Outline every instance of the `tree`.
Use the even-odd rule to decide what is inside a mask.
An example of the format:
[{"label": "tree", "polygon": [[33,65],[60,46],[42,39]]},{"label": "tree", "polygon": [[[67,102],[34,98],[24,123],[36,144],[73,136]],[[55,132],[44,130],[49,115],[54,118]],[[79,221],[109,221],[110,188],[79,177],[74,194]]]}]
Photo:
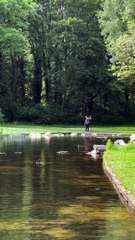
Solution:
[{"label": "tree", "polygon": [[[110,71],[108,71],[110,60],[111,60],[113,72],[120,78],[125,77],[131,79],[134,64],[133,57],[131,57],[130,68],[130,72],[124,70],[127,65],[127,57],[130,49],[130,56],[134,55],[131,51],[134,47],[131,41],[127,40],[125,36],[130,35],[132,39],[133,35],[125,32],[126,20],[131,31],[133,34],[133,22],[126,19],[126,11],[132,10],[130,3],[125,10],[124,5],[124,0],[122,2],[118,1],[115,7],[115,0],[107,1],[103,1],[108,12],[100,11],[99,17],[96,16],[100,6],[98,0],[70,0],[66,1],[60,0],[22,0],[18,2],[17,0],[0,0],[0,12],[1,16],[0,27],[0,100],[1,98],[0,107],[3,108],[8,120],[18,119],[25,120],[32,120],[38,122],[49,122],[53,113],[54,119],[58,122],[63,121],[72,122],[82,118],[85,114],[94,113],[96,119],[99,121],[99,115],[107,116],[125,114],[124,109],[128,108],[130,113],[131,107],[131,98],[134,102],[133,92],[133,88],[118,82],[116,76],[113,77]],[[111,7],[113,7],[114,17],[112,13],[113,24],[112,25],[110,16],[106,19],[107,14],[111,11]],[[121,21],[122,15],[122,10],[125,11],[124,20]],[[117,106],[114,104],[116,95],[120,95],[117,98]],[[116,30],[114,26],[116,19],[118,24]],[[127,51],[125,43],[131,46]],[[120,103],[125,107],[121,112]],[[119,11],[119,7],[123,7],[123,9]],[[109,55],[107,54],[106,45],[108,50]],[[102,37],[100,26],[102,29]],[[113,44],[117,40],[117,44]],[[120,47],[122,44],[122,52]]]},{"label": "tree", "polygon": [[106,0],[102,1],[102,9],[99,13],[99,19],[103,35],[105,39],[107,45],[108,51],[111,57],[112,70],[116,76],[120,79],[130,79],[130,80],[134,79],[135,73],[135,47],[134,43],[135,39],[135,34],[134,30],[135,24],[135,7],[134,0],[127,0],[129,1],[123,0]]},{"label": "tree", "polygon": [[5,92],[0,96],[2,99],[1,106],[8,110],[12,104],[12,107],[16,103],[24,104],[25,86],[25,76],[24,72],[25,64],[25,59],[27,54],[29,50],[29,45],[27,37],[27,29],[28,25],[27,18],[30,12],[36,5],[30,0],[22,0],[18,2],[17,0],[0,0],[0,13],[1,17],[0,26],[0,60],[1,76],[0,74],[1,81],[1,85]]},{"label": "tree", "polygon": [[104,87],[109,78],[106,77],[107,71],[107,66],[106,51],[103,39],[100,32],[98,21],[96,14],[98,7],[98,1],[74,1],[70,0],[70,1],[62,3],[63,18],[59,23],[60,28],[59,35],[59,39],[62,39],[61,44],[63,50],[60,59],[63,59],[62,63],[63,65],[61,74],[63,70],[62,78],[62,82],[66,88],[65,94],[68,105],[73,107],[77,109],[84,114],[88,112],[92,112],[93,108],[93,104],[96,98],[102,96],[103,84],[104,81]]}]

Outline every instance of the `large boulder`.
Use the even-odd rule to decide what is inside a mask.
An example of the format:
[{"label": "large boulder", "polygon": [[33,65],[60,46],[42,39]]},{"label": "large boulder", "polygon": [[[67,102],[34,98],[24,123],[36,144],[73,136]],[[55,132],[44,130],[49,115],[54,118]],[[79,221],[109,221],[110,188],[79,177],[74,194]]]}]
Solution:
[{"label": "large boulder", "polygon": [[130,137],[130,142],[135,142],[135,134],[132,134]]},{"label": "large boulder", "polygon": [[126,144],[123,139],[118,139],[120,140],[117,140],[113,143],[116,144],[118,146],[125,146]]}]

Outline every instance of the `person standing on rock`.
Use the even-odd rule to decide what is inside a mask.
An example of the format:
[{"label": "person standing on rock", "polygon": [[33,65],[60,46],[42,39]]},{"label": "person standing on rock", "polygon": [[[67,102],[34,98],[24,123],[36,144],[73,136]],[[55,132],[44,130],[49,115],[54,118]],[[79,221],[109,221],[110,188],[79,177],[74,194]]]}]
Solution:
[{"label": "person standing on rock", "polygon": [[92,117],[90,116],[85,116],[85,123],[84,121],[85,131],[88,132],[89,132],[90,123],[92,119]]}]

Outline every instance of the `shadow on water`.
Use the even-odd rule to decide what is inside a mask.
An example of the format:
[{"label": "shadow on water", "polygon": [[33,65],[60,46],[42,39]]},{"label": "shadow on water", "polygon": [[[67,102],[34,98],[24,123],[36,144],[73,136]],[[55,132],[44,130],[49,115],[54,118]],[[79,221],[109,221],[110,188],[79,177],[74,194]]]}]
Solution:
[{"label": "shadow on water", "polygon": [[[73,137],[69,136],[63,137],[49,137],[34,139],[24,135],[17,135],[15,136],[7,136],[1,137],[0,144],[0,223],[0,239],[3,240],[64,240],[122,240],[130,240],[135,238],[135,221],[124,206],[120,202],[116,193],[104,173],[102,166],[102,157],[95,159],[85,153],[92,150],[93,144],[102,144],[106,143],[107,139],[99,139],[88,137]],[[65,151],[64,154],[57,154],[61,151]]]}]

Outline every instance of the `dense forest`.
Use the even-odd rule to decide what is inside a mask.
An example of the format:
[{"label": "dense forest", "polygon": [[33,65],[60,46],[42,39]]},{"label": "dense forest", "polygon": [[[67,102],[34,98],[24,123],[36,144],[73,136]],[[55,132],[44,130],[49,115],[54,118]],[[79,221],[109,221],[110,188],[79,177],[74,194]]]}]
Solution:
[{"label": "dense forest", "polygon": [[93,118],[93,123],[122,123],[135,121],[135,24],[135,0],[34,0],[0,0],[0,118],[7,121],[19,121],[49,124],[56,123],[81,123],[86,114],[91,114]]}]

